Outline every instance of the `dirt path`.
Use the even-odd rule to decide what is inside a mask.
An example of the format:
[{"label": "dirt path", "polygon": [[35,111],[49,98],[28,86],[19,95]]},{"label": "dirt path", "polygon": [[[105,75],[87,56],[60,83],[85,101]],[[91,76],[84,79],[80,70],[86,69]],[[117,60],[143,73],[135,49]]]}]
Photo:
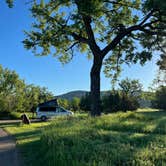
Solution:
[{"label": "dirt path", "polygon": [[11,136],[7,134],[4,130],[0,128],[0,166],[20,166],[19,162],[18,161],[18,154],[16,149],[16,145],[15,142]]}]

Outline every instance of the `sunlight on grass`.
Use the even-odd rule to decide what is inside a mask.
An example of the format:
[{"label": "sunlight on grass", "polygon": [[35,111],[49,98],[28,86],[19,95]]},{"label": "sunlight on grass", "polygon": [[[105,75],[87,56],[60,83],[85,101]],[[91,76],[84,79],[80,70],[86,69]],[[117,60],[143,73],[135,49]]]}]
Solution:
[{"label": "sunlight on grass", "polygon": [[72,117],[63,117],[55,118],[53,121],[44,123],[36,123],[29,125],[19,125],[21,124],[6,127],[6,130],[16,137],[17,143],[21,150],[26,164],[28,165],[36,166],[44,164],[46,166],[51,166],[55,165],[60,166],[90,166],[131,165],[133,166],[138,165],[142,166],[149,165],[162,166],[166,165],[166,141],[165,137],[166,131],[166,112],[152,111],[137,111],[139,112],[116,113],[107,115],[103,115],[100,117],[92,118],[84,114],[76,115]]}]

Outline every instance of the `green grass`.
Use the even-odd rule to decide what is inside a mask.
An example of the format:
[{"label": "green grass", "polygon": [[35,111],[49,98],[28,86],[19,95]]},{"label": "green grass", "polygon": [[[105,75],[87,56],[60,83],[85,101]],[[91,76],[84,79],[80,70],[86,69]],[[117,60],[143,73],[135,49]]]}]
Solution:
[{"label": "green grass", "polygon": [[[17,119],[21,119],[21,115],[25,113],[21,112],[0,112],[0,120],[3,119],[1,120],[6,119],[13,119],[11,120]],[[36,114],[32,115],[34,114],[30,112],[25,112],[26,115],[31,119],[35,118],[36,116]]]},{"label": "green grass", "polygon": [[22,155],[24,165],[32,166],[30,165],[36,166],[40,165],[38,162],[37,158],[40,157],[41,157],[42,159],[43,154],[40,156],[39,155],[41,144],[40,138],[42,131],[45,126],[49,125],[49,122],[41,122],[39,123],[35,123],[28,125],[24,125],[20,123],[8,124],[4,124],[0,125],[0,127],[2,127],[8,132],[14,136],[16,140],[17,146],[18,147],[20,152],[21,152],[21,157]]},{"label": "green grass", "polygon": [[118,113],[106,115],[102,115],[101,117],[92,118],[86,115],[79,115],[72,117],[56,118],[54,121],[45,123],[34,123],[29,126],[25,125],[16,125],[5,127],[6,130],[15,136],[18,145],[22,153],[26,165],[39,166],[37,165],[54,166],[115,166],[162,166],[166,166],[166,138],[165,140],[166,132],[166,111],[149,110],[139,110],[136,112]]}]

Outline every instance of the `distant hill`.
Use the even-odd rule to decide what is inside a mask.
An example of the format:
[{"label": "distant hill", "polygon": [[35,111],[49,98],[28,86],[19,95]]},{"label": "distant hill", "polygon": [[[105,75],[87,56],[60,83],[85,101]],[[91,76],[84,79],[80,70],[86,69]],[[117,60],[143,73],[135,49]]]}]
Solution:
[{"label": "distant hill", "polygon": [[86,95],[87,92],[88,94],[88,91],[79,90],[77,91],[73,91],[57,96],[55,97],[63,99],[71,100],[75,97],[81,98],[82,97]]},{"label": "distant hill", "polygon": [[[60,95],[56,96],[56,98],[67,99],[67,100],[71,100],[75,97],[76,97],[80,98],[84,96],[88,93],[90,92],[88,91],[79,90],[77,91],[73,91]],[[103,96],[109,93],[109,91],[102,91],[101,94],[101,96]]]},{"label": "distant hill", "polygon": [[[79,90],[75,91],[73,91],[60,95],[56,96],[56,98],[66,99],[70,101],[75,97],[81,98],[82,97],[86,95],[86,93],[89,93],[89,91]],[[139,100],[139,103],[141,108],[145,108],[152,107],[151,101],[147,99],[143,99]],[[101,93],[101,97],[109,94],[109,91],[102,91]],[[150,95],[151,94],[147,95],[150,96]],[[146,93],[145,91],[144,93]]]}]

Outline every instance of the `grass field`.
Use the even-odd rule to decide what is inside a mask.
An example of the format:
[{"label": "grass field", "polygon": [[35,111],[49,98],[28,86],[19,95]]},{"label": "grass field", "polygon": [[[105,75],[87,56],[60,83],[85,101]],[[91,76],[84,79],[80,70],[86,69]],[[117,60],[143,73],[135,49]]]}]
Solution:
[{"label": "grass field", "polygon": [[[20,119],[22,114],[24,114],[24,112],[0,112],[0,120],[11,119],[13,120]],[[31,119],[35,118],[36,116],[37,115],[30,112],[25,112],[26,115]]]},{"label": "grass field", "polygon": [[8,126],[2,126],[16,138],[18,147],[19,147],[26,165],[39,166],[39,165],[50,166],[117,166],[166,166],[166,160],[166,111],[139,110],[138,112],[117,113],[113,114],[105,115],[96,118],[92,118],[87,115],[79,115],[72,117],[57,118],[50,122],[40,123],[36,123],[29,125],[16,124]]}]

